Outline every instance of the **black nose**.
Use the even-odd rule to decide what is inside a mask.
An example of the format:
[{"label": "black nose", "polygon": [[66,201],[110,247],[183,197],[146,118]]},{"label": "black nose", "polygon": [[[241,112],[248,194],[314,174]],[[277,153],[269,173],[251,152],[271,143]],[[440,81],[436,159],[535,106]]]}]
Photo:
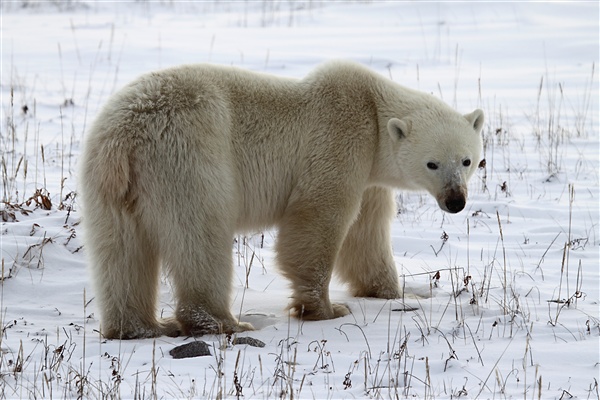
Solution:
[{"label": "black nose", "polygon": [[463,197],[454,197],[456,198],[451,198],[447,200],[445,204],[448,211],[452,213],[457,213],[463,210],[466,204],[465,198]]}]

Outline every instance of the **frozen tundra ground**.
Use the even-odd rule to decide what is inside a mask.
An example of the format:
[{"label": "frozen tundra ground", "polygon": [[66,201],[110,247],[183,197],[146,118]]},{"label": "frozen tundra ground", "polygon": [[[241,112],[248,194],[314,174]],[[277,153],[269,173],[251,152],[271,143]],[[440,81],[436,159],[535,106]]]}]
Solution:
[{"label": "frozen tundra ground", "polygon": [[[2,199],[0,315],[0,398],[453,398],[598,399],[600,319],[599,314],[599,258],[598,3],[455,3],[282,1],[114,2],[21,0],[1,3],[1,148]],[[393,224],[393,242],[398,270],[407,293],[421,294],[391,301],[350,297],[342,284],[332,282],[332,300],[349,304],[352,315],[335,320],[306,323],[289,318],[285,308],[290,293],[275,264],[272,250],[276,231],[253,232],[232,241],[236,272],[234,310],[245,321],[251,321],[258,330],[242,334],[265,342],[265,347],[234,343],[234,337],[217,336],[121,341],[101,338],[94,291],[88,277],[77,193],[77,163],[84,132],[110,94],[143,72],[182,63],[211,62],[300,78],[320,62],[334,57],[358,61],[403,85],[429,92],[465,113],[477,107],[485,109],[485,165],[472,180],[468,208],[456,215],[445,214],[423,193],[398,193],[398,215]],[[170,349],[200,339],[209,345],[211,356],[174,360]],[[173,305],[166,276],[162,284],[161,313],[171,314]]]}]

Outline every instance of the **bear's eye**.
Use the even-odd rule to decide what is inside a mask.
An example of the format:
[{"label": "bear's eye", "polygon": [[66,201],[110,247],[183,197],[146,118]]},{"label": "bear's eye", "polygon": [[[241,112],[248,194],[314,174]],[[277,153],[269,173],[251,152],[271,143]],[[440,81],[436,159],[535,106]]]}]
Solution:
[{"label": "bear's eye", "polygon": [[462,165],[465,167],[469,167],[471,164],[471,160],[469,159],[467,159],[463,161]]},{"label": "bear's eye", "polygon": [[438,169],[438,165],[436,163],[432,162],[428,162],[427,164],[427,168],[431,170],[436,170]]}]

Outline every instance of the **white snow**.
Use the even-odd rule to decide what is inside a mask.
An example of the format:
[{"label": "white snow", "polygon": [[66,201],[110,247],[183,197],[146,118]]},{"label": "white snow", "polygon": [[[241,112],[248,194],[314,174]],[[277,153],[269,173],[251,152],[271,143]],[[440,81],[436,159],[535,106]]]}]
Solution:
[{"label": "white snow", "polygon": [[[2,1],[1,95],[2,211],[2,284],[0,288],[0,398],[8,398],[408,398],[599,398],[600,336],[598,63],[599,41],[599,2],[537,3],[526,2],[454,3],[377,1],[369,2],[265,1],[225,2],[117,2],[65,1],[40,2]],[[290,291],[277,271],[272,252],[276,231],[258,232],[233,243],[236,277],[233,310],[258,329],[244,334],[264,341],[267,347],[231,346],[225,336],[201,337],[212,346],[212,357],[174,360],[168,351],[194,338],[119,341],[101,339],[93,288],[88,277],[77,198],[77,161],[84,132],[110,94],[143,72],[183,63],[210,62],[300,78],[319,63],[332,57],[356,60],[404,85],[435,94],[465,114],[480,106],[486,112],[485,141],[486,166],[472,181],[467,209],[456,215],[443,214],[427,194],[398,193],[399,215],[393,223],[393,243],[399,273],[408,291],[431,296],[390,301],[351,297],[340,283],[332,283],[331,299],[349,304],[353,315],[335,320],[303,323],[289,318],[285,309]],[[168,282],[162,284],[161,313],[173,312]],[[51,210],[40,207],[47,192]]]}]

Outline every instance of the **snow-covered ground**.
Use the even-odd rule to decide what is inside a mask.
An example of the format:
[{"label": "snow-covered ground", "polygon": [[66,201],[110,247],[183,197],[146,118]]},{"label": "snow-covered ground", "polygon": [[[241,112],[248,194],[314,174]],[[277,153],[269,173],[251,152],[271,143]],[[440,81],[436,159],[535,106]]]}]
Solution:
[{"label": "snow-covered ground", "polygon": [[[160,2],[2,1],[1,95],[2,213],[2,278],[0,290],[0,398],[428,398],[599,398],[600,336],[598,63],[599,41],[599,2],[539,3],[320,2],[316,1]],[[77,197],[77,161],[84,132],[110,94],[143,72],[183,63],[210,62],[300,78],[319,63],[332,57],[356,60],[404,85],[435,94],[464,113],[483,107],[487,120],[484,131],[486,167],[473,178],[467,209],[456,215],[443,214],[427,194],[398,193],[399,214],[392,227],[397,266],[407,290],[431,295],[426,299],[405,298],[392,301],[351,297],[341,284],[332,283],[332,300],[349,304],[353,314],[341,319],[305,323],[289,318],[285,310],[289,294],[286,281],[278,274],[273,255],[274,230],[237,238],[233,246],[236,272],[234,310],[259,330],[243,334],[263,341],[267,346],[231,345],[231,338],[216,335],[198,338],[210,344],[212,356],[173,360],[168,351],[195,338],[118,341],[101,339],[93,289],[88,278]],[[161,313],[171,314],[173,305],[167,280],[162,285]]]}]

